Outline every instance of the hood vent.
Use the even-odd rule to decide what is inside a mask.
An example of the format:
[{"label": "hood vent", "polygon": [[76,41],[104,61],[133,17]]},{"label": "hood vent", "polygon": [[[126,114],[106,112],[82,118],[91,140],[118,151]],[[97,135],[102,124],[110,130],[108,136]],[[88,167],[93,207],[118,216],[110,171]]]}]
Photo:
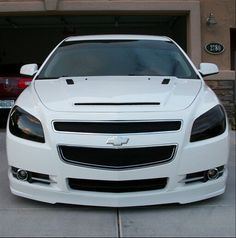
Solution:
[{"label": "hood vent", "polygon": [[71,79],[66,79],[67,84],[69,85],[73,85],[74,83],[75,82]]},{"label": "hood vent", "polygon": [[91,106],[121,106],[126,105],[124,106],[129,105],[129,106],[138,105],[136,106],[144,105],[159,106],[160,104],[160,102],[129,102],[127,103],[74,103],[75,106],[84,106],[82,105]]},{"label": "hood vent", "polygon": [[162,82],[162,84],[169,84],[170,80],[171,79],[165,78]]}]

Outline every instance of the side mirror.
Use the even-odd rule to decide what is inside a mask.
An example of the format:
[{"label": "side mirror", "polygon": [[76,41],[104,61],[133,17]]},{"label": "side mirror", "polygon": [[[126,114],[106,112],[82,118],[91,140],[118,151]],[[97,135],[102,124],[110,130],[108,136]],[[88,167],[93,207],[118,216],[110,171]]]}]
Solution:
[{"label": "side mirror", "polygon": [[38,71],[38,65],[36,64],[25,64],[27,65],[23,65],[20,70],[20,74],[32,76]]},{"label": "side mirror", "polygon": [[200,73],[203,77],[216,74],[219,73],[219,70],[217,65],[212,63],[202,63],[201,62],[199,71]]}]

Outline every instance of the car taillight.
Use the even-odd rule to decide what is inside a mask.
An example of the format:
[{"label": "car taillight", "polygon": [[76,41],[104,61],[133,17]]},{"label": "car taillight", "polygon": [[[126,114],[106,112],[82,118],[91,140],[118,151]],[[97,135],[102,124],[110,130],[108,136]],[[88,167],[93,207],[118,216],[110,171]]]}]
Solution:
[{"label": "car taillight", "polygon": [[28,86],[29,86],[32,80],[32,78],[20,78],[18,82],[18,88],[20,89],[24,89]]}]

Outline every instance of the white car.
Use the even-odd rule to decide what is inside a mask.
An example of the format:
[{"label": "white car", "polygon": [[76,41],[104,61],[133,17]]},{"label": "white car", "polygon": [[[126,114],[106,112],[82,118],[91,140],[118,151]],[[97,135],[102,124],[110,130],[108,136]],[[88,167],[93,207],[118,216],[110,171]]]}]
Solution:
[{"label": "white car", "polygon": [[10,187],[12,194],[49,203],[59,203],[119,207],[172,203],[188,203],[213,197],[224,193],[227,175],[227,162],[229,151],[229,139],[228,124],[224,109],[214,93],[206,84],[201,76],[218,73],[218,68],[215,64],[202,63],[198,71],[183,50],[172,40],[166,37],[134,35],[99,35],[70,37],[61,42],[51,53],[38,71],[37,64],[24,65],[21,69],[21,73],[27,75],[35,75],[31,84],[19,97],[9,116],[7,130],[7,147]]}]

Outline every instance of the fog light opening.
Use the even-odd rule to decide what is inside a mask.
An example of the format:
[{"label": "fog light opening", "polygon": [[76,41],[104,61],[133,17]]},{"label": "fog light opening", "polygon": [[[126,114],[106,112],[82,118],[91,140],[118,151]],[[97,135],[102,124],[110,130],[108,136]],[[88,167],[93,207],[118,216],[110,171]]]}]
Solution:
[{"label": "fog light opening", "polygon": [[22,169],[18,169],[16,175],[17,179],[23,181],[27,181],[29,177],[29,175],[27,171]]},{"label": "fog light opening", "polygon": [[219,172],[217,168],[212,168],[214,169],[209,169],[207,172],[207,176],[208,180],[213,180],[218,178],[219,176]]}]

